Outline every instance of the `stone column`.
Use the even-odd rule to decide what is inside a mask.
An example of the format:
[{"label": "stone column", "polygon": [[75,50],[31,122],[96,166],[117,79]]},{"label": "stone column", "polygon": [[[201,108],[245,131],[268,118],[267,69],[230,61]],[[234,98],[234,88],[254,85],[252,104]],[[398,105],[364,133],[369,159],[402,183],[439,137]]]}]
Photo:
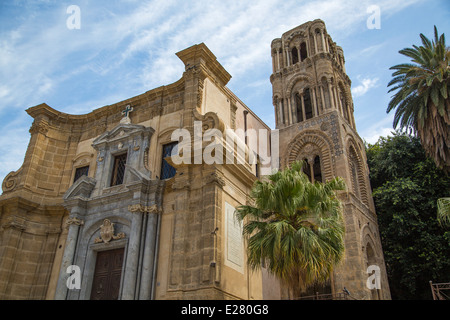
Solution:
[{"label": "stone column", "polygon": [[280,57],[279,52],[280,54],[279,49],[277,49],[277,71],[281,70],[280,69]]},{"label": "stone column", "polygon": [[324,33],[322,29],[321,34],[322,44],[322,48],[323,52],[326,52],[325,41],[324,37]]},{"label": "stone column", "polygon": [[284,123],[285,125],[289,125],[289,106],[287,104],[287,100],[288,99],[284,98],[280,100],[283,107],[283,111],[284,113],[283,115],[284,119]]},{"label": "stone column", "polygon": [[73,264],[73,261],[77,244],[79,231],[80,226],[84,225],[84,221],[76,217],[72,217],[67,220],[66,224],[69,230],[68,233],[65,248],[63,257],[58,281],[55,296],[55,300],[65,300],[68,292],[68,288],[66,282],[70,275],[66,271],[68,267]]},{"label": "stone column", "polygon": [[318,53],[317,40],[316,41],[317,33],[316,35],[315,31],[313,31],[314,37],[313,36],[314,40],[315,50],[315,54],[316,54]]},{"label": "stone column", "polygon": [[326,107],[325,104],[324,94],[323,89],[323,85],[320,85],[320,91],[322,103],[322,113],[325,112]]},{"label": "stone column", "polygon": [[287,67],[290,66],[290,62],[289,51],[287,47],[285,48],[286,58],[286,65]]},{"label": "stone column", "polygon": [[307,120],[306,119],[305,107],[304,100],[304,92],[303,94],[302,92],[301,97],[302,111],[303,121]]},{"label": "stone column", "polygon": [[311,89],[312,95],[313,108],[314,112],[314,116],[318,116],[319,115],[318,113],[318,109],[317,104],[315,90],[316,92],[316,87],[312,87]]},{"label": "stone column", "polygon": [[140,243],[142,228],[143,212],[134,212],[131,220],[130,236],[127,251],[126,261],[126,265],[124,271],[125,272],[123,280],[122,300],[134,300],[135,296],[137,276],[139,256]]},{"label": "stone column", "polygon": [[306,41],[305,39],[307,51],[307,57],[311,56],[312,54],[311,49],[310,38],[310,34],[308,31],[307,37]]},{"label": "stone column", "polygon": [[297,112],[297,104],[296,97],[295,95],[291,95],[290,100],[291,100],[292,110],[293,123],[298,123]]},{"label": "stone column", "polygon": [[354,115],[354,107],[352,102],[351,114],[350,114],[352,121],[352,125],[355,130],[356,130],[356,125]]},{"label": "stone column", "polygon": [[285,100],[287,100],[287,106],[289,118],[288,119],[289,125],[293,123],[292,113],[292,109],[290,97],[289,97]]},{"label": "stone column", "polygon": [[334,100],[334,97],[332,91],[332,85],[331,80],[327,80],[328,85],[329,97],[330,102],[332,110],[333,109],[335,108]]},{"label": "stone column", "polygon": [[273,71],[271,72],[275,73],[276,72],[275,57],[276,56],[272,55],[272,61]]},{"label": "stone column", "polygon": [[275,103],[274,107],[275,121],[275,123],[278,128],[279,122],[279,117],[278,113],[279,111],[277,106]]},{"label": "stone column", "polygon": [[158,215],[159,213],[155,205],[154,207],[150,207],[147,211],[148,216],[146,230],[146,236],[144,245],[143,256],[141,279],[139,298],[141,300],[151,300],[152,284],[152,280],[154,273],[154,269],[155,253],[157,238],[157,232],[158,234],[157,225]]},{"label": "stone column", "polygon": [[335,89],[337,102],[340,111],[342,116],[344,116],[344,113],[341,99],[340,98],[340,93],[337,87],[333,88]]},{"label": "stone column", "polygon": [[283,110],[284,112],[282,105],[282,99],[278,99],[278,108],[280,111],[280,118],[281,122],[280,123],[284,125],[285,123],[285,116]]}]

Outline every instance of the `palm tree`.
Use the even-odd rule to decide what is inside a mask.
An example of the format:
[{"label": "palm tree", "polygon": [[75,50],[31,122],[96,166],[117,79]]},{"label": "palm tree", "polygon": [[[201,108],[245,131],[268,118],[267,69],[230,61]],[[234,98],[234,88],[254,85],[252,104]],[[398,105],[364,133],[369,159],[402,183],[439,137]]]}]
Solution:
[{"label": "palm tree", "polygon": [[255,206],[243,205],[236,209],[238,220],[246,222],[243,228],[243,234],[248,242],[247,250],[248,264],[252,270],[259,269],[263,262],[266,266],[267,270],[281,280],[289,289],[289,294],[291,298],[299,297],[301,291],[315,282],[324,282],[329,278],[334,268],[344,256],[344,225],[340,202],[336,196],[335,191],[345,189],[345,182],[339,177],[325,183],[316,182],[312,184],[302,169],[303,163],[296,162],[289,168],[272,174],[264,181],[256,181],[251,193]]},{"label": "palm tree", "polygon": [[437,204],[438,220],[441,224],[442,225],[450,225],[450,197],[446,197],[444,198],[440,198],[437,200]]},{"label": "palm tree", "polygon": [[401,129],[408,128],[418,135],[426,152],[435,162],[437,166],[448,173],[450,169],[450,68],[450,50],[446,47],[444,34],[439,36],[435,25],[434,30],[434,40],[431,41],[421,33],[422,46],[413,45],[413,48],[406,48],[398,52],[410,58],[413,63],[400,64],[389,68],[396,71],[392,73],[393,79],[389,82],[388,87],[393,86],[388,92],[398,90],[393,96],[387,108],[388,113],[396,108],[394,119],[394,128],[400,125]]}]

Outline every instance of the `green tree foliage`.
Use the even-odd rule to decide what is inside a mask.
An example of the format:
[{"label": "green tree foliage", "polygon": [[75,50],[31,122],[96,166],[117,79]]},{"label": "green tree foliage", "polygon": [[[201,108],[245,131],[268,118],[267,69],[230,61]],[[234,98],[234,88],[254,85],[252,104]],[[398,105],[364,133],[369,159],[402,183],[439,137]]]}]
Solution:
[{"label": "green tree foliage", "polygon": [[446,197],[448,198],[441,198],[437,200],[438,212],[438,219],[442,225],[450,225],[450,197]]},{"label": "green tree foliage", "polygon": [[381,137],[376,144],[367,146],[367,155],[374,200],[378,217],[379,225],[391,292],[392,299],[431,299],[429,281],[438,282],[450,282],[450,231],[441,226],[437,218],[437,199],[448,196],[450,189],[450,179],[442,170],[438,169],[433,161],[426,156],[419,139],[404,133],[396,132],[393,137]]},{"label": "green tree foliage", "polygon": [[309,285],[326,281],[337,263],[343,258],[344,250],[344,225],[341,204],[334,192],[345,189],[345,182],[339,177],[325,183],[316,182],[312,184],[302,169],[302,163],[294,163],[291,167],[273,174],[263,181],[256,181],[251,194],[254,201],[254,206],[244,205],[236,209],[238,219],[245,222],[243,232],[248,241],[247,251],[248,265],[253,269],[261,268],[261,263],[265,263],[268,271],[280,279],[289,289],[289,294],[291,298],[299,297],[301,291]]}]

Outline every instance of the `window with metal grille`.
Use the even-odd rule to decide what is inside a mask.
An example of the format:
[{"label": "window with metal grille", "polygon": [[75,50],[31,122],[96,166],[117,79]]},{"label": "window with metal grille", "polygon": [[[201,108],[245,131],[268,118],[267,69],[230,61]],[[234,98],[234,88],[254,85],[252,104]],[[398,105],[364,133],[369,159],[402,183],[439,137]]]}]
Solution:
[{"label": "window with metal grille", "polygon": [[73,182],[76,182],[82,175],[88,176],[89,168],[89,166],[86,166],[77,168],[76,169]]},{"label": "window with metal grille", "polygon": [[119,155],[118,155],[114,157],[114,161],[112,174],[111,181],[111,186],[119,185],[123,183],[125,170],[125,166],[127,158],[127,153]]},{"label": "window with metal grille", "polygon": [[178,142],[175,142],[163,145],[162,159],[161,168],[160,178],[161,180],[166,179],[168,179],[172,177],[176,174],[176,169],[169,164],[164,158],[169,157],[173,154],[171,153],[176,154],[178,150],[177,146]]}]

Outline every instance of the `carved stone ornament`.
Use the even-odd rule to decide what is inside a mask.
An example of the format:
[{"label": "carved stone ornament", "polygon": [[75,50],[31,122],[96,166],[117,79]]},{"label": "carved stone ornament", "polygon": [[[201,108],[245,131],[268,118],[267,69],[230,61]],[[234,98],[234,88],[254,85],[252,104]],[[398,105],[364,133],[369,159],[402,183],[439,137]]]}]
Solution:
[{"label": "carved stone ornament", "polygon": [[76,217],[71,217],[73,218],[68,218],[66,222],[66,225],[67,229],[70,225],[74,224],[72,225],[82,226],[84,225],[84,221]]},{"label": "carved stone ornament", "polygon": [[125,234],[123,232],[116,235],[114,235],[114,223],[112,223],[109,219],[105,219],[102,224],[100,228],[100,238],[95,238],[94,242],[96,243],[100,243],[102,242],[107,243],[112,240],[114,240],[121,239],[125,237]]},{"label": "carved stone ornament", "polygon": [[130,205],[129,204],[128,209],[130,212],[153,213],[160,213],[160,211],[157,206],[156,204],[151,206],[146,206],[139,204],[133,204],[135,205]]},{"label": "carved stone ornament", "polygon": [[48,121],[44,120],[36,121],[37,120],[33,121],[31,128],[30,127],[29,131],[31,134],[40,133],[46,135],[48,131],[49,127],[49,125]]},{"label": "carved stone ornament", "polygon": [[5,178],[3,182],[2,187],[3,192],[5,192],[12,191],[16,186],[18,182],[19,173],[21,172],[22,168],[22,166],[19,170],[10,172]]}]

